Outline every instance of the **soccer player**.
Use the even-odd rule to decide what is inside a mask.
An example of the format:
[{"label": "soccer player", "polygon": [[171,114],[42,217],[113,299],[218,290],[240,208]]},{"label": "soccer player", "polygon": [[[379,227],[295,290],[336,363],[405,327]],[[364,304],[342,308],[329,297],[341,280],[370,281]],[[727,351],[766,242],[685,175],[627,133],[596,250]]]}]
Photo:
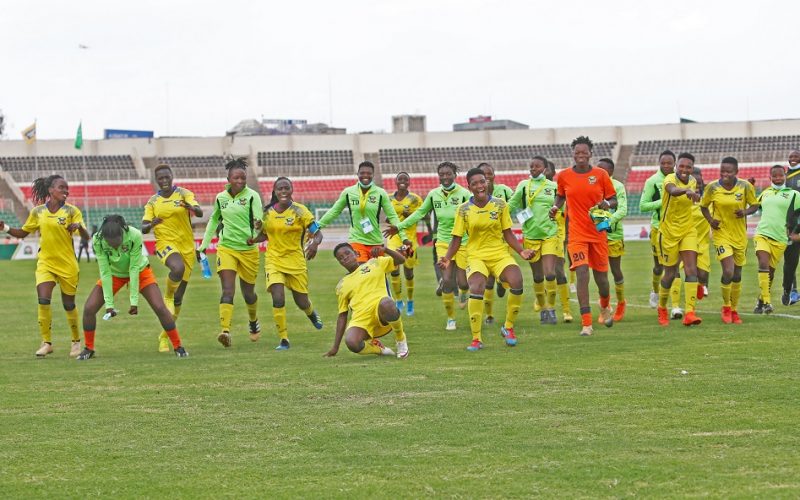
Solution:
[{"label": "soccer player", "polygon": [[188,353],[182,345],[173,317],[163,300],[154,275],[145,256],[142,252],[142,235],[139,229],[128,227],[123,217],[118,215],[107,215],[93,239],[93,248],[99,268],[101,278],[90,293],[85,304],[83,314],[84,348],[76,359],[80,361],[89,360],[95,356],[96,313],[104,306],[106,313],[103,319],[109,319],[117,315],[114,305],[114,296],[123,286],[128,285],[130,292],[130,315],[138,315],[139,292],[143,296],[159,319],[162,327],[167,333],[177,357],[187,357]]},{"label": "soccer player", "polygon": [[467,181],[473,196],[466,202],[458,207],[452,233],[452,238],[446,253],[440,260],[439,264],[442,269],[447,268],[460,249],[463,237],[468,235],[467,250],[467,269],[470,294],[468,308],[473,339],[467,349],[474,352],[483,348],[481,331],[483,310],[483,297],[488,276],[493,275],[511,289],[507,301],[505,322],[501,329],[506,345],[513,346],[518,343],[513,327],[522,302],[523,284],[522,274],[515,260],[508,252],[508,246],[512,248],[525,260],[530,260],[534,253],[532,249],[524,249],[511,231],[511,219],[508,206],[505,201],[494,197],[489,193],[486,177],[480,168],[474,168],[467,172]]},{"label": "soccer player", "polygon": [[590,215],[591,210],[609,210],[617,207],[615,189],[606,171],[590,164],[593,143],[588,137],[580,136],[572,142],[574,166],[560,172],[557,178],[557,195],[548,215],[554,220],[558,212],[566,202],[568,253],[571,258],[571,270],[576,270],[578,299],[582,321],[581,336],[589,336],[593,334],[591,309],[589,303],[589,269],[592,269],[600,297],[601,321],[608,327],[613,326],[613,315],[610,305],[610,294],[607,274],[608,268],[608,245],[606,235],[597,229]]},{"label": "soccer player", "polygon": [[[458,170],[457,165],[451,162],[442,162],[437,167],[437,172],[441,186],[430,191],[419,209],[395,227],[390,225],[383,233],[388,237],[415,225],[430,212],[434,214],[436,229],[436,241],[435,250],[439,257],[444,256],[452,239],[452,234],[457,208],[469,199],[470,192],[455,182]],[[443,277],[442,298],[447,317],[446,330],[456,330],[455,307],[455,293],[456,287],[462,290],[469,289],[465,270],[467,265],[467,248],[462,248],[448,266],[442,270]]]},{"label": "soccer player", "polygon": [[[489,191],[493,197],[503,199],[507,204],[513,194],[513,190],[509,186],[502,184],[497,184],[494,182],[495,176],[494,168],[488,163],[484,162],[476,166],[483,171],[487,181]],[[494,319],[493,316],[494,290],[496,280],[494,276],[489,276],[486,285],[486,292],[484,296],[484,304],[487,324],[492,324]],[[505,295],[505,288],[499,283],[497,283],[497,296],[501,298]],[[466,302],[466,296],[462,294],[462,309]]]},{"label": "soccer player", "polygon": [[[793,242],[787,246],[784,254],[783,277],[783,293],[781,299],[783,305],[792,305],[800,301],[800,295],[798,295],[796,284],[796,272],[800,258],[800,245]],[[800,150],[794,150],[789,154],[788,161],[789,166],[786,176],[786,186],[796,191],[800,192]]]},{"label": "soccer player", "polygon": [[260,260],[258,247],[250,242],[261,230],[262,204],[260,193],[247,187],[247,163],[245,158],[236,158],[229,161],[226,165],[228,183],[224,191],[217,194],[200,249],[203,253],[208,247],[212,238],[221,224],[217,246],[217,273],[220,279],[222,289],[219,308],[220,327],[221,331],[217,337],[218,342],[227,348],[232,345],[231,326],[234,306],[235,284],[238,275],[241,291],[248,309],[250,341],[258,341],[261,332],[258,316],[257,296],[255,286]]},{"label": "soccer player", "polygon": [[[141,232],[146,235],[153,229],[156,240],[156,255],[169,270],[165,288],[164,301],[176,321],[179,315],[187,285],[193,269],[196,258],[195,242],[191,222],[191,216],[202,217],[203,212],[191,191],[174,185],[172,169],[166,164],[159,164],[154,171],[155,179],[160,191],[149,199],[145,206]],[[159,352],[166,352],[170,351],[169,340],[166,331],[162,331],[159,337]]]},{"label": "soccer player", "polygon": [[288,350],[290,346],[287,326],[285,288],[291,290],[295,304],[303,311],[317,330],[321,330],[323,325],[308,296],[308,276],[306,260],[313,259],[323,238],[318,225],[308,208],[301,204],[293,201],[293,185],[288,177],[278,177],[274,183],[270,201],[263,214],[262,229],[257,238],[248,240],[249,245],[268,240],[265,263],[267,289],[272,297],[273,316],[279,338],[279,344],[275,350]]},{"label": "soccer player", "polygon": [[[777,265],[787,246],[787,223],[795,221],[793,215],[800,207],[800,195],[792,189],[786,186],[786,175],[783,165],[775,165],[770,169],[771,186],[763,191],[759,196],[757,202],[761,210],[761,218],[756,228],[754,240],[758,265],[758,280],[760,291],[758,302],[754,312],[758,314],[771,314],[774,310],[771,301],[771,287]],[[795,233],[793,223],[791,229]]]},{"label": "soccer player", "polygon": [[72,235],[77,231],[83,239],[90,237],[85,227],[81,211],[77,207],[66,203],[69,193],[68,182],[59,174],[38,178],[33,181],[31,196],[35,206],[31,211],[24,225],[20,228],[13,228],[0,219],[0,231],[4,231],[15,238],[24,238],[37,230],[41,233],[35,275],[38,303],[38,323],[42,342],[35,355],[42,358],[52,353],[52,318],[51,303],[53,291],[56,285],[60,287],[62,304],[65,311],[72,341],[70,356],[75,358],[80,352],[80,338],[78,313],[75,303],[75,298],[79,277],[79,267],[75,255]]},{"label": "soccer player", "polygon": [[549,218],[549,210],[554,202],[556,191],[556,183],[546,178],[545,173],[547,161],[543,156],[534,156],[529,166],[530,178],[520,181],[508,204],[511,211],[516,213],[516,218],[522,224],[523,238],[523,248],[530,249],[535,252],[530,262],[534,283],[535,301],[540,307],[540,324],[556,324],[555,305],[557,287],[556,280],[556,261],[559,257],[563,258],[563,244],[558,235],[558,224]]},{"label": "soccer player", "polygon": [[[700,300],[709,294],[707,287],[709,282],[710,264],[710,255],[709,251],[710,243],[710,226],[703,215],[700,205],[696,203],[693,206],[693,219],[697,235],[698,242],[697,257],[697,272],[698,280],[697,299]],[[697,183],[697,193],[702,197],[705,187],[705,183],[702,175],[702,171],[699,167],[695,166],[692,173]],[[671,293],[675,293],[675,285]],[[677,303],[673,299],[673,304]]]},{"label": "soccer player", "polygon": [[[338,315],[334,343],[325,356],[331,357],[336,355],[343,337],[349,350],[358,354],[392,356],[394,352],[382,344],[379,338],[394,330],[398,359],[407,358],[409,352],[400,312],[392,298],[388,293],[389,285],[385,275],[404,263],[405,258],[401,253],[385,247],[373,247],[370,251],[372,258],[365,263],[359,265],[357,253],[349,243],[340,243],[334,249],[334,255],[337,260],[349,273],[339,281],[336,290],[338,301]],[[352,315],[348,324],[348,311],[352,311]]]},{"label": "soccer player", "polygon": [[701,203],[701,209],[713,232],[713,243],[722,268],[721,287],[723,306],[721,314],[723,323],[742,324],[737,311],[741,290],[741,271],[746,262],[747,234],[746,229],[746,216],[755,212],[758,208],[754,187],[748,181],[737,179],[738,161],[732,157],[726,157],[721,160],[720,179],[709,184],[705,189]]},{"label": "soccer player", "polygon": [[358,254],[358,262],[363,263],[371,258],[371,247],[383,247],[383,237],[379,226],[380,212],[383,210],[389,223],[396,226],[400,223],[387,192],[374,184],[375,165],[368,161],[364,161],[359,165],[357,173],[358,183],[345,189],[331,208],[324,214],[318,223],[321,230],[336,219],[347,206],[349,212],[350,224],[348,240],[352,247]]},{"label": "soccer player", "polygon": [[658,323],[663,326],[669,325],[667,306],[673,282],[679,272],[679,264],[683,261],[685,276],[686,311],[683,317],[683,324],[687,326],[698,325],[702,321],[695,313],[697,290],[697,234],[693,217],[693,205],[701,199],[697,191],[697,182],[691,174],[694,168],[694,156],[688,153],[680,153],[674,173],[669,174],[664,178],[662,205],[660,212],[658,247],[660,255],[660,262],[665,267],[660,284],[658,311]]},{"label": "soccer player", "polygon": [[627,216],[627,196],[624,184],[613,178],[615,165],[611,158],[603,158],[598,162],[598,166],[607,172],[615,189],[617,204],[617,208],[613,210],[610,219],[611,230],[607,233],[609,257],[609,263],[615,283],[615,291],[617,303],[613,318],[615,322],[620,321],[624,318],[626,303],[624,289],[624,277],[621,266],[621,260],[625,253],[622,219]]},{"label": "soccer player", "polygon": [[[566,216],[563,208],[556,213],[556,221],[558,229],[557,234],[561,256],[557,256],[555,268],[558,293],[562,309],[562,318],[565,323],[571,323],[573,319],[571,312],[570,297],[570,289],[564,268],[565,262],[564,254],[566,247]],[[554,162],[548,160],[545,176],[549,181],[554,181],[556,173]]]},{"label": "soccer player", "polygon": [[650,236],[650,241],[654,264],[652,272],[652,289],[650,295],[650,306],[654,308],[658,307],[660,285],[659,285],[663,271],[663,267],[660,261],[660,253],[658,247],[658,235],[663,193],[663,183],[666,176],[674,172],[676,158],[674,152],[666,150],[659,155],[659,170],[646,180],[640,200],[640,212],[645,213],[652,212]]},{"label": "soccer player", "polygon": [[[401,312],[405,309],[408,316],[414,316],[414,269],[417,264],[417,228],[416,224],[404,230],[402,237],[399,233],[389,238],[387,246],[396,251],[408,243],[410,255],[404,260],[403,271],[406,282],[406,300],[404,305],[402,298],[402,281],[399,268],[392,271],[391,276],[392,291],[398,308]],[[391,197],[391,203],[401,223],[422,205],[422,198],[416,194],[409,191],[411,181],[408,172],[399,172],[396,177],[395,181],[397,189]]]}]

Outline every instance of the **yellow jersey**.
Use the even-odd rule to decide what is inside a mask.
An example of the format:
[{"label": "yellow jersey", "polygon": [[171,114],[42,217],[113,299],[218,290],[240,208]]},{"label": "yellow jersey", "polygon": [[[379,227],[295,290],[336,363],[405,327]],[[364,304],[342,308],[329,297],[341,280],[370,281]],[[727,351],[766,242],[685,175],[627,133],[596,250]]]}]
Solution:
[{"label": "yellow jersey", "polygon": [[193,253],[195,249],[195,242],[191,222],[191,214],[189,210],[180,205],[183,200],[191,206],[198,206],[194,194],[189,190],[176,186],[169,197],[164,197],[159,194],[153,195],[146,204],[143,219],[151,221],[158,217],[163,221],[157,225],[153,229],[157,247],[161,248],[171,246],[182,254]]},{"label": "yellow jersey", "polygon": [[[401,200],[397,200],[395,194],[390,197],[391,203],[401,222],[403,221],[417,210],[422,204],[423,200],[415,193],[410,192]],[[405,238],[409,239],[415,246],[417,242],[417,225],[415,224],[403,231]]]},{"label": "yellow jersey", "polygon": [[270,268],[288,274],[298,274],[308,271],[304,251],[304,244],[308,233],[313,234],[317,230],[314,217],[306,206],[294,202],[282,212],[276,211],[276,206],[271,206],[265,211],[263,217],[262,232],[267,235],[268,243],[265,257]]},{"label": "yellow jersey", "polygon": [[54,213],[49,210],[46,205],[40,205],[32,209],[25,223],[21,229],[28,233],[40,232],[40,239],[37,268],[49,270],[58,276],[70,276],[78,273],[79,269],[75,254],[72,233],[67,231],[67,227],[73,223],[77,223],[85,227],[81,211],[77,207],[65,203]]},{"label": "yellow jersey", "polygon": [[394,260],[388,256],[383,256],[371,259],[346,276],[341,279],[336,288],[336,292],[338,299],[338,310],[340,314],[349,311],[357,311],[376,307],[382,298],[391,296],[386,275],[395,269]]},{"label": "yellow jersey", "polygon": [[474,204],[473,198],[458,206],[452,236],[462,236],[466,233],[469,237],[467,244],[469,259],[492,260],[508,254],[508,245],[503,236],[503,230],[511,228],[512,224],[508,206],[504,200],[492,196],[484,207],[479,207]]},{"label": "yellow jersey", "polygon": [[735,247],[741,247],[747,244],[746,217],[737,217],[735,212],[740,209],[744,210],[749,206],[757,203],[754,186],[745,180],[737,179],[732,189],[728,190],[721,185],[719,180],[713,182],[706,186],[701,202],[701,206],[710,208],[712,217],[720,221],[719,229],[712,232],[715,245],[719,246],[723,241]]},{"label": "yellow jersey", "polygon": [[669,183],[680,189],[688,189],[696,192],[697,184],[696,180],[693,176],[689,176],[687,183],[682,182],[674,172],[664,177],[662,193],[662,206],[660,211],[659,226],[660,233],[666,238],[673,240],[679,240],[687,234],[695,231],[695,226],[693,216],[693,212],[694,202],[684,194],[677,196],[672,196],[667,192],[666,187]]}]

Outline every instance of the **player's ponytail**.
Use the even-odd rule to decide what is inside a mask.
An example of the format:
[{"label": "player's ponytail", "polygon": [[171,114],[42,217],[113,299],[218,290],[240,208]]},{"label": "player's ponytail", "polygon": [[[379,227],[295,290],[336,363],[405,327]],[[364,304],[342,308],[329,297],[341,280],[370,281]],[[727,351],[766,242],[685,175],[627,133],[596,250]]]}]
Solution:
[{"label": "player's ponytail", "polygon": [[55,180],[59,179],[63,179],[63,177],[57,174],[46,177],[41,177],[34,180],[32,184],[31,196],[33,203],[37,205],[45,203],[49,197],[49,190]]},{"label": "player's ponytail", "polygon": [[127,232],[129,228],[123,216],[114,214],[105,216],[98,232],[102,238],[108,240],[108,239],[121,238],[124,232]]}]

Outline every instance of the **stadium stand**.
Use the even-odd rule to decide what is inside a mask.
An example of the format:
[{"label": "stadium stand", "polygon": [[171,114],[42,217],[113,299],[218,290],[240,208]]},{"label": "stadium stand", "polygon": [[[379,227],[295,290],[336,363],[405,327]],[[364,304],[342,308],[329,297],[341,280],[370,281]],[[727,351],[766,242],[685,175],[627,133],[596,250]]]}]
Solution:
[{"label": "stadium stand", "polygon": [[631,165],[655,165],[658,161],[658,155],[666,149],[670,149],[677,154],[681,152],[689,152],[696,156],[697,163],[715,163],[727,156],[734,156],[741,162],[769,162],[784,161],[791,150],[797,148],[800,143],[800,136],[796,135],[785,136],[743,137],[691,139],[640,141],[635,147],[631,161]]},{"label": "stadium stand", "polygon": [[0,165],[3,169],[11,174],[16,182],[32,182],[37,176],[48,175],[55,173],[63,174],[68,180],[83,180],[84,160],[87,180],[91,181],[102,180],[114,180],[139,179],[130,155],[110,155],[106,156],[88,155],[84,157],[78,156],[48,156],[28,157],[0,157]]},{"label": "stadium stand", "polygon": [[173,156],[169,157],[158,157],[158,164],[164,163],[170,166],[174,174],[175,178],[212,178],[220,176],[225,172],[224,168],[226,161],[225,157],[221,156]]},{"label": "stadium stand", "polygon": [[258,152],[257,157],[258,165],[263,168],[262,174],[269,176],[305,176],[318,174],[333,175],[346,175],[355,173],[355,169],[352,150],[319,150],[317,151],[294,151]]}]

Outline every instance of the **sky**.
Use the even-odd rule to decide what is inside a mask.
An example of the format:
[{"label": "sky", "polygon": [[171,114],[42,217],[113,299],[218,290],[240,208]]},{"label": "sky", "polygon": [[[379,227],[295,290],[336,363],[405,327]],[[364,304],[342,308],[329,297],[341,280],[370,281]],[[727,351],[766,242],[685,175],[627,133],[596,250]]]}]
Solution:
[{"label": "sky", "polygon": [[800,1],[568,1],[553,2],[508,0],[256,1],[158,0],[69,2],[41,0],[34,2],[5,2],[0,15],[0,108],[6,117],[6,139],[19,140],[19,132],[36,120],[39,139],[71,138],[82,120],[84,139],[100,139],[105,128],[153,130],[156,136],[220,136],[242,119],[289,118],[328,123],[351,132],[391,130],[392,114],[425,114],[429,131],[450,131],[455,124],[480,114],[522,122],[534,128],[551,127],[674,123],[682,116],[702,122],[800,118],[800,66],[798,62]]}]

